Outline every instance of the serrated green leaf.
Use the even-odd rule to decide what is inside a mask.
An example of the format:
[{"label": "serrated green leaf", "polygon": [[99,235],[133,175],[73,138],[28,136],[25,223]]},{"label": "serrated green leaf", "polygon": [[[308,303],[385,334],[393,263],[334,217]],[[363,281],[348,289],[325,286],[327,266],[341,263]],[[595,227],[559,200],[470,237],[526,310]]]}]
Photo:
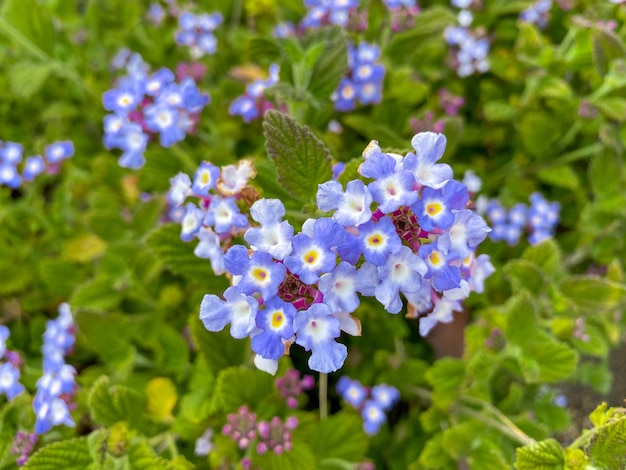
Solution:
[{"label": "serrated green leaf", "polygon": [[235,412],[240,405],[248,405],[253,408],[274,390],[274,380],[272,376],[266,373],[256,369],[246,369],[242,367],[233,367],[221,371],[217,379],[215,391],[215,400],[220,409],[231,412]]},{"label": "serrated green leaf", "polygon": [[449,456],[443,443],[443,435],[438,433],[428,440],[422,451],[418,460],[419,464],[423,467],[416,467],[412,466],[409,468],[422,468],[431,470],[438,469],[450,469],[458,467],[457,463],[451,458]]},{"label": "serrated green leaf", "polygon": [[621,186],[623,178],[623,167],[621,159],[613,152],[609,151],[605,151],[591,159],[588,171],[590,183],[596,195],[601,196],[609,194],[618,190]]},{"label": "serrated green leaf", "polygon": [[466,421],[443,431],[442,444],[448,454],[456,460],[467,456],[470,452],[474,442],[481,434],[482,426],[470,421]]},{"label": "serrated green leaf", "polygon": [[277,170],[279,183],[290,195],[305,203],[315,201],[318,185],[332,179],[331,154],[323,144],[307,127],[303,126],[287,115],[275,110],[269,110],[265,115],[263,123],[264,134],[266,139],[266,148],[269,156],[275,164]]},{"label": "serrated green leaf", "polygon": [[320,58],[316,62],[312,72],[309,87],[309,92],[321,101],[327,100],[330,95],[337,87],[341,79],[348,70],[348,43],[345,31],[339,27],[326,27],[310,30],[305,38],[305,45],[309,46],[316,43],[325,45]]},{"label": "serrated green leaf", "polygon": [[108,377],[102,375],[93,385],[89,395],[89,405],[92,417],[96,421],[106,426],[110,426],[121,421],[125,421],[130,427],[135,428],[139,425],[142,412],[144,408],[143,398],[141,394],[127,387],[120,385],[111,386]]},{"label": "serrated green leaf", "polygon": [[610,62],[615,59],[623,58],[626,51],[620,39],[614,34],[606,29],[596,28],[593,31],[592,42],[594,66],[600,75],[606,75],[609,70]]},{"label": "serrated green leaf", "polygon": [[75,470],[83,470],[93,463],[88,446],[87,437],[81,437],[50,443],[33,454],[22,468],[24,470],[56,470],[60,469]]},{"label": "serrated green leaf", "polygon": [[8,73],[11,90],[17,96],[24,99],[28,99],[41,88],[54,69],[53,64],[49,63],[25,62],[18,62],[10,67]]},{"label": "serrated green leaf", "polygon": [[210,371],[216,375],[223,369],[231,367],[236,367],[245,362],[250,355],[250,347],[248,341],[239,340],[232,337],[227,329],[217,332],[211,332],[207,330],[197,315],[191,315],[189,323],[195,344],[203,356]]},{"label": "serrated green leaf", "polygon": [[554,439],[551,438],[546,440],[522,447],[517,449],[515,467],[518,470],[562,470],[564,467],[564,458],[563,451],[559,443]]},{"label": "serrated green leaf", "polygon": [[311,432],[309,443],[313,452],[318,460],[333,458],[342,459],[353,462],[360,461],[364,456],[367,446],[367,436],[363,430],[362,421],[357,415],[344,412],[340,412],[327,418],[319,422]]},{"label": "serrated green leaf", "polygon": [[447,357],[437,361],[426,373],[425,377],[428,382],[433,388],[433,403],[443,408],[447,407],[455,400],[459,393],[465,376],[465,366],[464,362],[455,358]]},{"label": "serrated green leaf", "polygon": [[548,239],[538,244],[530,246],[522,253],[522,259],[527,260],[538,266],[542,272],[548,275],[555,275],[561,268],[561,251],[556,241],[552,239]]},{"label": "serrated green leaf", "polygon": [[170,467],[167,460],[158,456],[145,440],[140,438],[134,438],[131,441],[128,451],[128,462],[130,469],[135,470],[169,469]]},{"label": "serrated green leaf", "polygon": [[281,454],[277,455],[271,451],[261,456],[253,458],[253,468],[261,468],[265,470],[313,470],[318,468],[316,462],[316,457],[311,451],[307,444],[294,440],[292,444],[292,449]]},{"label": "serrated green leaf", "polygon": [[180,226],[175,224],[166,224],[156,229],[147,237],[146,242],[149,248],[163,263],[166,267],[176,274],[180,274],[192,280],[207,282],[207,279],[215,278],[211,265],[209,260],[196,257],[193,252],[194,248],[193,244],[183,242],[180,238]]},{"label": "serrated green leaf", "polygon": [[511,283],[515,292],[525,288],[529,292],[536,292],[540,291],[544,284],[543,277],[536,264],[524,259],[515,259],[508,262],[502,269],[503,272]]},{"label": "serrated green leaf", "polygon": [[626,299],[626,288],[623,284],[614,282],[599,277],[579,275],[581,276],[571,276],[563,280],[560,284],[560,289],[563,294],[582,309],[595,312],[607,310],[614,308]]},{"label": "serrated green leaf", "polygon": [[587,452],[591,462],[596,468],[619,469],[626,467],[626,416],[622,416],[616,420],[612,421],[601,427],[598,431]]}]

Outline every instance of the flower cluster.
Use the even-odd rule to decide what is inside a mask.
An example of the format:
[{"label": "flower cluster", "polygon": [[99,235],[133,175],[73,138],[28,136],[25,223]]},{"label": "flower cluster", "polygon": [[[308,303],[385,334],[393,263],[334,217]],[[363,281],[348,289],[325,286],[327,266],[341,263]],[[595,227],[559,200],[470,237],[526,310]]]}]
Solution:
[{"label": "flower cluster", "polygon": [[19,382],[21,374],[19,368],[21,359],[17,353],[6,349],[6,343],[10,335],[10,331],[8,327],[4,325],[0,325],[0,362],[0,394],[4,394],[10,401],[25,391],[25,387]]},{"label": "flower cluster", "polygon": [[421,132],[412,139],[413,151],[404,156],[384,153],[374,140],[364,151],[359,173],[372,181],[367,185],[360,180],[349,181],[345,189],[335,179],[318,186],[317,205],[323,211],[332,212],[332,216],[304,221],[301,233],[294,235],[293,227],[283,219],[286,211],[281,201],[260,199],[251,206],[251,218],[261,226],[250,227],[243,235],[251,250],[242,245],[233,245],[223,256],[225,269],[232,277],[233,285],[224,292],[223,298],[210,294],[205,295],[200,307],[200,317],[208,331],[219,331],[229,324],[231,336],[241,339],[251,336],[256,366],[274,374],[277,369],[277,362],[293,342],[312,352],[308,362],[310,369],[326,373],[340,369],[347,355],[347,346],[335,341],[341,331],[358,336],[362,330],[359,321],[351,315],[361,304],[358,294],[375,297],[389,313],[397,314],[404,307],[400,294],[409,300],[409,317],[425,316],[420,320],[420,333],[425,336],[437,322],[451,322],[452,312],[461,310],[461,302],[472,290],[482,292],[484,279],[494,270],[486,255],[475,256],[474,251],[490,230],[480,216],[467,209],[469,195],[464,185],[452,178],[452,170],[448,165],[435,163],[442,157],[446,143],[445,135]]},{"label": "flower cluster", "polygon": [[37,382],[37,391],[33,401],[33,407],[36,415],[35,434],[46,434],[53,426],[64,424],[71,427],[75,425],[70,413],[72,399],[76,389],[76,384],[74,378],[76,371],[74,367],[65,363],[65,357],[71,350],[75,341],[75,327],[69,305],[64,303],[59,306],[59,316],[54,320],[49,320],[46,325],[46,329],[43,336],[44,343],[42,347],[43,359],[43,375]]},{"label": "flower cluster", "polygon": [[342,376],[337,383],[336,390],[343,400],[347,402],[359,411],[363,419],[363,427],[366,433],[370,435],[376,434],[387,419],[386,413],[390,411],[400,398],[400,394],[397,388],[386,384],[375,385],[371,389],[363,386],[358,380],[353,380],[346,376]]},{"label": "flower cluster", "polygon": [[294,416],[287,417],[284,424],[279,417],[275,416],[270,421],[257,421],[257,416],[245,406],[241,406],[236,413],[232,413],[227,416],[228,423],[223,426],[222,430],[222,434],[235,440],[239,448],[244,450],[256,442],[256,450],[257,454],[261,455],[271,451],[278,455],[291,450],[292,446],[291,433],[298,425],[298,419]]},{"label": "flower cluster", "polygon": [[490,200],[486,208],[486,215],[491,223],[493,229],[489,236],[492,241],[505,241],[511,246],[517,244],[525,228],[529,231],[528,240],[533,245],[552,237],[559,221],[560,206],[558,202],[549,202],[539,193],[533,193],[530,197],[530,208],[523,203],[516,204],[508,211],[502,206],[498,200]]},{"label": "flower cluster", "polygon": [[335,105],[336,110],[346,112],[355,109],[357,101],[363,104],[372,104],[380,102],[382,98],[382,86],[385,73],[384,67],[376,62],[381,54],[378,46],[363,42],[357,46],[349,45],[348,58],[349,70],[347,75],[343,77],[331,98]]},{"label": "flower cluster", "polygon": [[534,24],[543,29],[547,26],[548,14],[552,6],[552,0],[538,0],[520,13],[519,19],[524,22]]},{"label": "flower cluster", "polygon": [[217,40],[214,34],[215,29],[223,22],[223,16],[219,13],[196,15],[190,12],[185,11],[180,14],[178,24],[179,28],[175,35],[175,39],[177,44],[189,47],[192,59],[198,59],[206,55],[211,55],[215,53],[217,49]]},{"label": "flower cluster", "polygon": [[5,185],[13,189],[19,188],[24,181],[29,182],[33,181],[35,177],[44,172],[52,174],[56,173],[59,169],[61,163],[74,155],[74,144],[70,141],[60,141],[49,145],[45,148],[44,157],[38,155],[27,157],[21,166],[21,175],[19,168],[23,158],[23,145],[13,142],[4,142],[0,141],[0,185]]},{"label": "flower cluster", "polygon": [[265,90],[275,85],[279,80],[279,73],[280,69],[277,64],[271,64],[269,68],[269,77],[265,80],[261,79],[257,79],[247,85],[245,94],[235,99],[229,106],[229,113],[234,116],[241,116],[246,124],[263,116],[268,109],[272,109],[273,105],[264,97]]},{"label": "flower cluster", "polygon": [[383,0],[384,5],[391,11],[391,27],[392,31],[397,32],[407,30],[414,26],[415,18],[420,12],[419,6],[415,0]]},{"label": "flower cluster", "polygon": [[[241,213],[236,202],[241,201],[247,204],[244,197],[251,188],[247,186],[249,179],[255,177],[255,171],[250,161],[242,160],[236,165],[230,165],[219,168],[209,162],[202,162],[194,174],[193,182],[187,174],[180,172],[170,180],[171,186],[166,199],[171,207],[170,217],[173,221],[181,223],[181,240],[188,242],[196,238],[200,240],[194,251],[196,256],[210,260],[215,274],[224,273],[224,255],[222,246],[228,245],[234,236],[239,234],[247,228],[249,224],[247,215]],[[187,196],[198,197],[198,203],[190,202],[185,203]]]},{"label": "flower cluster", "polygon": [[481,37],[469,28],[473,20],[473,16],[469,8],[472,4],[472,0],[452,0],[452,5],[461,9],[458,15],[459,26],[450,26],[445,29],[444,33],[444,37],[449,46],[451,46],[453,54],[452,64],[460,77],[465,77],[477,73],[485,73],[489,68],[488,56],[490,47],[489,40],[485,37]]},{"label": "flower cluster", "polygon": [[116,66],[126,66],[127,75],[120,79],[114,88],[105,92],[103,96],[103,107],[112,113],[104,117],[104,146],[108,149],[116,148],[123,151],[119,161],[120,166],[135,169],[141,168],[145,163],[144,153],[150,139],[158,137],[162,147],[169,147],[184,139],[186,135],[195,129],[201,111],[210,101],[209,95],[200,92],[192,78],[188,77],[177,83],[173,72],[165,67],[150,75],[149,68],[138,54],[127,54],[116,58]]},{"label": "flower cluster", "polygon": [[350,14],[358,8],[359,4],[359,0],[305,0],[305,5],[308,9],[306,16],[301,22],[301,26],[307,28],[315,28],[329,24],[333,24],[345,27],[348,23]]},{"label": "flower cluster", "polygon": [[[431,131],[437,133],[442,133],[445,129],[445,121],[440,118],[435,120],[435,113],[431,111],[427,111],[421,120],[415,117],[411,119],[410,123],[413,130],[416,133],[427,131]],[[465,99],[460,96],[456,96],[446,89],[443,88],[438,91],[439,106],[445,115],[452,116],[456,115],[461,107],[465,104]]]},{"label": "flower cluster", "polygon": [[302,395],[303,392],[313,389],[315,384],[313,376],[309,375],[304,375],[302,378],[299,371],[295,369],[290,369],[282,376],[284,377],[277,378],[275,384],[281,395],[286,401],[288,408],[295,409],[298,405],[298,397]]}]

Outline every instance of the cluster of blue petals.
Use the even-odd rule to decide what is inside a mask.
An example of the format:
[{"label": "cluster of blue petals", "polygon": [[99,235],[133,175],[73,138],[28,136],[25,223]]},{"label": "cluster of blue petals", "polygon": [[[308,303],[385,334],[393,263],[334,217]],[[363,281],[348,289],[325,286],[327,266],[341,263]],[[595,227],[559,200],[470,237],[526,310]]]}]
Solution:
[{"label": "cluster of blue petals", "polygon": [[269,68],[269,76],[266,80],[260,79],[256,79],[247,85],[245,94],[238,97],[229,105],[229,113],[234,116],[241,116],[246,124],[263,116],[265,112],[273,107],[269,101],[264,98],[264,91],[278,83],[280,69],[278,64],[271,64]]},{"label": "cluster of blue petals", "polygon": [[453,312],[461,309],[461,302],[472,290],[482,292],[484,279],[494,270],[486,255],[475,257],[474,250],[490,231],[482,217],[467,208],[469,196],[464,185],[454,179],[450,166],[436,162],[442,157],[446,143],[445,136],[428,132],[415,135],[412,141],[413,151],[404,156],[384,153],[374,140],[365,150],[359,172],[369,183],[358,180],[349,181],[345,188],[334,179],[318,186],[317,206],[330,216],[305,221],[300,233],[295,234],[292,226],[284,220],[285,208],[280,200],[260,199],[251,206],[250,215],[256,224],[245,231],[244,238],[249,246],[234,245],[224,255],[224,268],[232,277],[232,285],[222,297],[206,294],[201,304],[200,317],[209,331],[218,331],[230,324],[231,335],[236,338],[251,337],[258,368],[275,373],[278,360],[294,342],[310,352],[309,368],[322,372],[333,372],[341,367],[347,355],[347,347],[336,341],[342,331],[352,335],[361,335],[360,321],[351,315],[360,305],[360,295],[375,297],[389,313],[397,314],[403,307],[402,295],[409,301],[409,316],[420,317],[420,333],[425,336],[437,322],[451,322]]},{"label": "cluster of blue petals", "polygon": [[178,29],[175,34],[175,40],[177,44],[188,47],[191,55],[193,59],[198,59],[206,55],[211,55],[215,53],[217,49],[217,39],[214,34],[215,29],[223,22],[223,16],[219,13],[197,15],[191,12],[185,11],[179,14],[178,23]]},{"label": "cluster of blue petals", "polygon": [[521,12],[519,16],[520,21],[521,21],[537,25],[539,28],[544,29],[547,25],[549,12],[552,6],[552,0],[537,0],[537,1]]},{"label": "cluster of blue petals", "polygon": [[33,402],[33,407],[36,415],[35,434],[45,434],[54,426],[63,424],[72,428],[75,424],[70,413],[72,406],[72,399],[76,389],[75,377],[76,371],[73,366],[66,364],[65,357],[71,350],[75,341],[75,327],[70,307],[66,302],[59,306],[59,315],[56,319],[47,321],[43,339],[42,353],[43,357],[43,375],[37,382],[37,390]]},{"label": "cluster of blue petals", "polygon": [[363,386],[358,380],[352,379],[346,376],[342,376],[337,383],[336,389],[341,398],[359,411],[363,420],[363,428],[367,434],[372,435],[378,433],[381,427],[387,420],[387,413],[393,408],[400,398],[399,390],[395,387],[385,384],[376,385],[370,388]]},{"label": "cluster of blue petals", "polygon": [[357,103],[366,104],[374,104],[380,102],[382,98],[382,88],[385,71],[384,66],[376,62],[380,56],[380,50],[378,46],[363,42],[356,46],[350,45],[348,51],[348,58],[349,70],[346,76],[342,78],[337,89],[333,93],[331,97],[336,110],[344,112],[351,111],[356,107]]},{"label": "cluster of blue petals", "polygon": [[49,173],[53,173],[57,172],[60,164],[66,159],[71,158],[74,154],[74,144],[70,141],[61,141],[48,145],[45,149],[44,156],[38,155],[30,156],[23,160],[23,147],[21,144],[9,141],[5,142],[0,141],[0,185],[5,185],[13,189],[20,188],[23,182],[31,182],[37,176],[45,171]]},{"label": "cluster of blue petals", "polygon": [[301,26],[305,28],[316,28],[324,25],[331,24],[338,25],[344,27],[348,24],[350,13],[358,8],[360,0],[305,0],[305,5],[308,9],[307,13],[301,22]]},{"label": "cluster of blue petals", "polygon": [[139,169],[145,164],[144,154],[151,139],[158,137],[161,146],[169,147],[184,139],[187,133],[193,132],[197,122],[199,114],[210,101],[209,95],[200,91],[192,78],[187,77],[177,84],[173,71],[163,67],[150,75],[148,66],[137,53],[118,58],[126,70],[126,75],[119,80],[114,88],[105,92],[103,96],[103,107],[111,113],[104,117],[104,146],[108,149],[121,149],[122,154],[119,160],[120,167]]},{"label": "cluster of blue petals", "polygon": [[490,46],[489,40],[485,37],[480,37],[469,28],[473,20],[473,16],[469,8],[473,2],[469,0],[452,0],[452,5],[461,9],[458,15],[458,19],[459,25],[447,27],[444,32],[444,38],[447,43],[452,49],[453,57],[452,64],[457,73],[460,77],[466,77],[475,73],[486,73],[489,69],[489,64],[488,57]]},{"label": "cluster of blue petals", "polygon": [[20,360],[18,354],[7,349],[6,344],[11,332],[8,327],[4,325],[0,325],[0,393],[6,396],[8,400],[12,400],[17,396],[24,392],[25,388],[19,381],[21,376],[19,365]]},{"label": "cluster of blue petals", "polygon": [[[181,172],[171,179],[167,200],[170,207],[169,215],[173,221],[181,223],[181,239],[186,242],[199,239],[194,252],[196,256],[210,260],[212,268],[216,274],[224,273],[224,255],[222,246],[230,242],[233,237],[242,233],[249,225],[248,216],[241,213],[238,203],[242,197],[242,192],[255,173],[251,163],[247,160],[242,160],[236,165],[228,165],[220,168],[209,162],[201,162],[192,179],[186,174]],[[186,201],[188,196],[196,198],[197,202]]]},{"label": "cluster of blue petals", "polygon": [[517,245],[524,232],[528,231],[528,240],[533,246],[547,239],[552,238],[559,222],[561,205],[557,202],[548,202],[541,193],[534,192],[530,197],[530,207],[523,203],[516,204],[507,211],[498,200],[492,200],[487,204],[486,215],[490,222],[493,229],[489,236],[492,241],[506,241],[510,246]]}]

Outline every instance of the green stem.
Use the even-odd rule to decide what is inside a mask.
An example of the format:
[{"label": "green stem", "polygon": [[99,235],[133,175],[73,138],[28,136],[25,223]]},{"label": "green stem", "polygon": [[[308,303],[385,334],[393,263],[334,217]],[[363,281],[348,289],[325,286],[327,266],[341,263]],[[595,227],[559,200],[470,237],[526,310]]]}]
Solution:
[{"label": "green stem", "polygon": [[319,396],[320,418],[321,420],[325,420],[328,415],[328,395],[327,391],[328,387],[328,375],[325,373],[320,373],[319,378]]}]

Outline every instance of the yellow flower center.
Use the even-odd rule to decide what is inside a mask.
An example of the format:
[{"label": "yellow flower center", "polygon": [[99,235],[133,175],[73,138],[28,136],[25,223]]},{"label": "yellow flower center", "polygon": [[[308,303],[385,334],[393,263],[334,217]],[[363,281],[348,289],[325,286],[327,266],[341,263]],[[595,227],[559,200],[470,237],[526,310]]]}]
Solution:
[{"label": "yellow flower center", "polygon": [[272,314],[271,319],[271,327],[275,329],[281,327],[284,321],[284,316],[281,311],[276,311]]}]

